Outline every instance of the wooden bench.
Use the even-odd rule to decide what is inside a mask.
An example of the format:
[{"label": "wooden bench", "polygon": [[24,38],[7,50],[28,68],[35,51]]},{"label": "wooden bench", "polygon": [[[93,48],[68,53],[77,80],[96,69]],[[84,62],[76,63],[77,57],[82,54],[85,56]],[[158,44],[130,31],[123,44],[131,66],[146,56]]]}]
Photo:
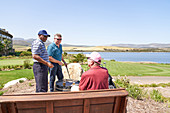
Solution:
[{"label": "wooden bench", "polygon": [[96,90],[87,91],[71,92],[57,92],[41,93],[27,94],[7,95],[0,96],[0,113],[125,113],[126,111],[126,105],[127,101],[126,96],[127,98],[128,93],[125,89],[121,88],[122,89],[116,89]]}]

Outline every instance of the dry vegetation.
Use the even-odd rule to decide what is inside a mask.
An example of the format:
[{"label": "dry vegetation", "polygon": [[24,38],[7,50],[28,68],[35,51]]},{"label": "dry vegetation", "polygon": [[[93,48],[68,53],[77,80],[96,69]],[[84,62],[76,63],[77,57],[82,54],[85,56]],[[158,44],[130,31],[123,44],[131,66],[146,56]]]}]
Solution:
[{"label": "dry vegetation", "polygon": [[94,50],[95,51],[104,51],[106,49],[112,49],[125,50],[131,50],[134,48],[126,48],[122,47],[108,46],[95,46],[91,47],[63,47],[63,50],[67,51],[72,50],[79,50],[90,51]]}]

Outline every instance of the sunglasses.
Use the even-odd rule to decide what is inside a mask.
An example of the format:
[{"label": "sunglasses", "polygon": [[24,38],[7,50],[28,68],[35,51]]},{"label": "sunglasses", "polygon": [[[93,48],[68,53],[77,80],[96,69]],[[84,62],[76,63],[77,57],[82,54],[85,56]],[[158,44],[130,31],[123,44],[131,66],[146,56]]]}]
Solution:
[{"label": "sunglasses", "polygon": [[46,38],[48,38],[48,36],[42,35]]},{"label": "sunglasses", "polygon": [[54,39],[61,40],[63,39],[54,38]]}]

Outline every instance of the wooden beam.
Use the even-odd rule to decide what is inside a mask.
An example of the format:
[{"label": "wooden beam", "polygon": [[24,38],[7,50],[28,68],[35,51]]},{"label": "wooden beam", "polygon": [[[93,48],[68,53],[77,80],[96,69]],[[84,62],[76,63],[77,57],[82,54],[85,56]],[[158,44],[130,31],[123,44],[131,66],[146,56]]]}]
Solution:
[{"label": "wooden beam", "polygon": [[82,113],[90,113],[90,99],[85,99],[84,102],[84,112]]},{"label": "wooden beam", "polygon": [[52,101],[48,101],[47,103],[46,101],[46,113],[54,113],[54,105]]}]

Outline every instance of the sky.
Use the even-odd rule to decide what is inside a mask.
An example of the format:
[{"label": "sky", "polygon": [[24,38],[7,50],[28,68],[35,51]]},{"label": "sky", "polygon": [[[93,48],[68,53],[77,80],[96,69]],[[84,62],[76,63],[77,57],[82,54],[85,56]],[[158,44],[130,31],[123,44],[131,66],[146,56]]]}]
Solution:
[{"label": "sky", "polygon": [[39,30],[46,30],[52,36],[47,39],[52,42],[55,34],[57,33],[61,33],[63,37],[62,44],[85,45],[92,45],[99,46],[115,44],[138,44],[161,43],[170,43],[170,0],[0,0],[0,7],[1,11],[0,16],[0,27],[5,29],[16,38],[22,38],[26,39],[33,38],[37,38]]}]

